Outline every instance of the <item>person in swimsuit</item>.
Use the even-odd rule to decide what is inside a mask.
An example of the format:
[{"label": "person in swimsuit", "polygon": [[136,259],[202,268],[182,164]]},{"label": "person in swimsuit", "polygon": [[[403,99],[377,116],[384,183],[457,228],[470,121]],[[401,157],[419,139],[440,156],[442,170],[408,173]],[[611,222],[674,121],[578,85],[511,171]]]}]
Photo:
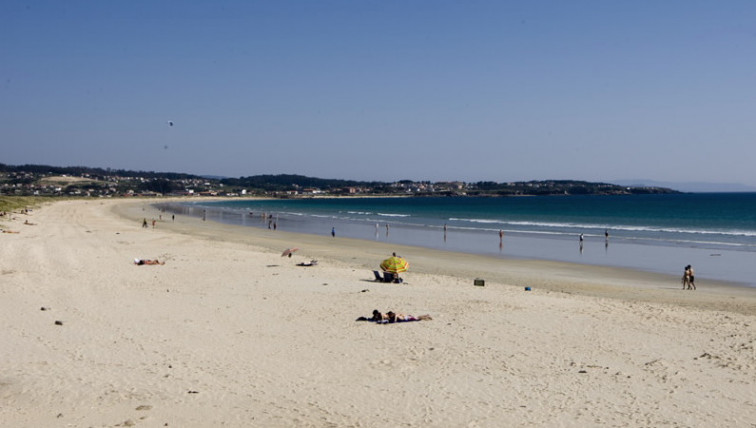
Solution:
[{"label": "person in swimsuit", "polygon": [[415,321],[428,320],[432,320],[432,317],[429,315],[421,315],[417,317],[410,315],[405,315],[400,313],[396,313],[389,311],[387,313],[388,323],[403,322]]},{"label": "person in swimsuit", "polygon": [[134,258],[134,264],[137,265],[164,265],[165,263],[166,262],[161,262],[157,259],[152,260],[146,259],[140,259],[136,258],[135,260]]},{"label": "person in swimsuit", "polygon": [[359,317],[356,321],[370,321],[375,322],[380,324],[393,323],[416,321],[427,320],[432,320],[432,317],[429,315],[423,315],[416,317],[410,315],[398,314],[391,311],[384,314],[376,309],[372,313],[372,317],[368,318],[366,317]]}]

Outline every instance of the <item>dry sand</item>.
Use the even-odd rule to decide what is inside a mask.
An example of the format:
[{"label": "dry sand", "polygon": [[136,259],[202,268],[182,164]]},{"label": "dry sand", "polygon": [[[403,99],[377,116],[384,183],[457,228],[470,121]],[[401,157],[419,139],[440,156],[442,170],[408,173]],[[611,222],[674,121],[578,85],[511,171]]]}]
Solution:
[{"label": "dry sand", "polygon": [[[679,279],[624,270],[528,261],[510,261],[362,241],[222,225],[190,218],[157,221],[157,228],[141,228],[141,218],[158,218],[159,213],[143,200],[56,201],[2,226],[21,233],[0,235],[0,425],[11,427],[93,427],[112,426],[227,427],[350,426],[364,427],[635,426],[755,427],[756,421],[756,290],[701,282],[697,291],[680,291]],[[373,283],[371,270],[394,250],[413,263],[403,285]],[[374,309],[433,315],[432,321],[384,325],[354,321]],[[134,257],[165,260],[163,266],[134,266]],[[302,249],[291,259],[279,257],[282,250],[293,245]],[[472,286],[476,276],[487,280],[484,287]],[[317,267],[295,266],[317,258]],[[36,226],[22,225],[27,218]]]}]

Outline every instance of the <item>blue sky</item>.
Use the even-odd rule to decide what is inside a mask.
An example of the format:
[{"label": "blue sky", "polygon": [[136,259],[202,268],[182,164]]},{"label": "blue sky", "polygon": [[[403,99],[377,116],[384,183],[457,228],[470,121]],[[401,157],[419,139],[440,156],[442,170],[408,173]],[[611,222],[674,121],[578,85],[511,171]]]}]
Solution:
[{"label": "blue sky", "polygon": [[378,180],[489,180],[574,179],[605,181],[640,178],[676,182],[696,181],[756,184],[753,163],[756,158],[756,1],[229,1],[199,2],[165,1],[4,1],[0,5],[0,163],[73,165],[233,176],[291,173],[327,178]]}]

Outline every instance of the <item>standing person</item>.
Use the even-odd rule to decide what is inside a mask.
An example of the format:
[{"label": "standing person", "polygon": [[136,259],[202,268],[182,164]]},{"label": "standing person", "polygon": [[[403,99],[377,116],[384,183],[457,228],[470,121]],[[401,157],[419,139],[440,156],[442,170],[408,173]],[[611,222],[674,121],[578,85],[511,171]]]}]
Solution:
[{"label": "standing person", "polygon": [[152,219],[152,228],[155,229],[156,225],[156,220],[154,219]]},{"label": "standing person", "polygon": [[203,210],[203,215],[202,220],[205,221],[206,221],[206,210]]},{"label": "standing person", "polygon": [[332,227],[331,235],[335,238],[335,227]]},{"label": "standing person", "polygon": [[175,221],[175,214],[173,214],[172,217],[172,221]]},{"label": "standing person", "polygon": [[685,273],[683,273],[683,290],[696,290],[696,276],[691,265],[687,265],[689,266],[685,266]]},{"label": "standing person", "polygon": [[144,228],[148,228],[148,224],[146,218],[143,219],[142,227]]}]

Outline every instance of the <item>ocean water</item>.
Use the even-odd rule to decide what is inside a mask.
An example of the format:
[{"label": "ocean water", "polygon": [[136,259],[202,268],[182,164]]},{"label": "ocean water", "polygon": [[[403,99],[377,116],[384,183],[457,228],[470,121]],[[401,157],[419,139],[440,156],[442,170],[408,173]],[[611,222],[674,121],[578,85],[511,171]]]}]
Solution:
[{"label": "ocean water", "polygon": [[[219,202],[197,202],[161,205],[165,209],[184,215],[206,216],[210,220],[263,228],[273,227],[294,232],[330,235],[333,227],[337,236],[512,258],[540,259],[630,268],[659,273],[682,274],[683,266],[693,264],[697,278],[736,282],[748,286],[756,285],[756,193],[707,193],[701,194],[477,198],[467,197],[388,198],[332,198],[268,200],[231,200]],[[578,237],[583,234],[582,246]]]}]

